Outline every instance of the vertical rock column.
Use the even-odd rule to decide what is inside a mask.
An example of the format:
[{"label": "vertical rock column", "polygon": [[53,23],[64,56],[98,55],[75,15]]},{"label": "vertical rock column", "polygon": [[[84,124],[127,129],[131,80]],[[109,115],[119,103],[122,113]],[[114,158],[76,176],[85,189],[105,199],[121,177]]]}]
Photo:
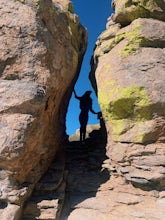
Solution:
[{"label": "vertical rock column", "polygon": [[34,185],[46,170],[58,151],[62,149],[62,143],[65,138],[65,118],[68,104],[71,94],[72,88],[78,76],[80,66],[86,47],[87,42],[86,31],[80,24],[77,16],[73,12],[73,7],[70,1],[41,0],[37,1],[27,0],[23,1],[7,0],[0,0],[0,12],[1,16],[0,25],[0,99],[0,130],[0,213],[1,219],[17,219],[20,208],[31,192]]},{"label": "vertical rock column", "polygon": [[[129,206],[124,219],[134,219],[136,216],[131,208],[131,194],[139,195],[142,201],[134,201],[136,205],[138,215],[143,219],[150,219],[152,215],[157,219],[163,219],[165,195],[163,190],[165,189],[165,89],[165,1],[140,1],[116,0],[111,3],[115,11],[108,20],[105,31],[99,37],[96,46],[92,62],[92,71],[90,76],[98,97],[101,109],[103,113],[108,135],[107,154],[111,162],[109,169],[117,171],[118,178],[111,178],[119,197],[123,199],[123,191],[127,192],[126,199],[119,202]],[[112,195],[112,203],[119,203]]]}]

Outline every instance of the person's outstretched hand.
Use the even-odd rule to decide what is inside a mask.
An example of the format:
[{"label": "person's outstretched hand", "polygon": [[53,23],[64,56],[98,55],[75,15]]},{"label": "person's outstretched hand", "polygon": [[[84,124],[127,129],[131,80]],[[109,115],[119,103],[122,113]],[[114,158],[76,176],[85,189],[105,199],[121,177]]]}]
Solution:
[{"label": "person's outstretched hand", "polygon": [[97,118],[100,119],[104,118],[102,116],[102,112],[98,112],[97,114]]}]

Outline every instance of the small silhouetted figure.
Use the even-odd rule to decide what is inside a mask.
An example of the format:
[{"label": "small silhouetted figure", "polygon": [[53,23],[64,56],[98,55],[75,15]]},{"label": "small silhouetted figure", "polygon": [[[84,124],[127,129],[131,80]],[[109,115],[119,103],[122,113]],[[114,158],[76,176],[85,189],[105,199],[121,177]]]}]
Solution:
[{"label": "small silhouetted figure", "polygon": [[91,95],[92,91],[86,91],[81,97],[77,96],[76,91],[75,93],[75,89],[74,92],[75,98],[79,100],[80,102],[80,107],[81,111],[79,116],[80,126],[80,142],[83,142],[85,140],[86,132],[86,128],[88,120],[88,114],[90,110],[93,114],[99,114],[95,112],[92,108],[92,100],[90,96],[90,93]]},{"label": "small silhouetted figure", "polygon": [[98,112],[98,116],[97,117],[100,121],[100,126],[101,134],[103,141],[105,141],[107,144],[107,133],[105,123],[103,117],[102,112]]}]

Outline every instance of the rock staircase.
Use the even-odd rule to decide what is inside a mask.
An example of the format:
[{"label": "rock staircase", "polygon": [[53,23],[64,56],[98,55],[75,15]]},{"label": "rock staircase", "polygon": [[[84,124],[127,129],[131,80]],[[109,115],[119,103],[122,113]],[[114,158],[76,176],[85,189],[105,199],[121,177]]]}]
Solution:
[{"label": "rock staircase", "polygon": [[103,168],[107,165],[102,163],[105,161],[107,163],[107,159],[105,155],[105,145],[100,135],[100,130],[94,130],[86,141],[82,144],[78,141],[74,141],[70,142],[65,146],[66,150],[66,157],[65,170],[64,168],[64,164],[59,161],[54,161],[45,175],[36,186],[34,191],[28,203],[26,204],[22,220],[37,220],[35,219],[44,220],[86,220],[91,219],[91,215],[98,216],[102,217],[102,213],[106,211],[108,207],[105,201],[110,202],[104,198],[105,190],[109,190],[109,185],[107,185],[109,178],[109,172]]},{"label": "rock staircase", "polygon": [[57,160],[53,162],[43,178],[40,180],[36,186],[34,191],[30,199],[26,205],[25,208],[23,215],[22,220],[37,220],[35,219],[44,220],[53,220],[57,219],[60,214],[63,204],[65,196],[65,192],[64,167],[64,163]]},{"label": "rock staircase", "polygon": [[[108,183],[110,176],[108,171],[103,168],[109,162],[105,155],[105,144],[101,138],[100,131],[96,130],[90,134],[90,138],[86,140],[84,144],[80,144],[80,142],[76,141],[71,142],[66,148],[66,167],[68,170],[67,182],[65,202],[63,210],[61,215],[60,220],[97,220],[104,219],[109,209],[110,199],[107,193],[110,187]],[[106,162],[106,164],[103,163]]]}]

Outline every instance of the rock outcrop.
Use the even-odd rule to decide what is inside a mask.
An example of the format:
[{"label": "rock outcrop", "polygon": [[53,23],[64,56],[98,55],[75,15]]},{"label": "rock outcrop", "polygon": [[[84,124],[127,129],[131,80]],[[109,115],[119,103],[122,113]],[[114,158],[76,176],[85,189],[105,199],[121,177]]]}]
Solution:
[{"label": "rock outcrop", "polygon": [[0,135],[0,215],[2,220],[15,220],[20,218],[22,206],[32,191],[36,183],[47,169],[55,156],[63,147],[63,142],[65,138],[65,118],[67,107],[71,94],[72,88],[78,76],[79,70],[87,42],[87,37],[86,30],[80,25],[78,17],[73,13],[73,7],[71,2],[67,0],[42,0],[38,1],[30,0],[0,0],[0,12],[1,16],[0,25],[0,93],[1,97],[0,116],[0,126],[1,130]]},{"label": "rock outcrop", "polygon": [[[77,141],[64,146],[65,136],[65,118],[68,104],[73,87],[77,79],[87,42],[86,30],[82,27],[77,16],[73,12],[73,4],[68,0],[0,0],[0,12],[1,16],[0,25],[0,93],[1,97],[0,120],[0,220],[6,220],[59,219],[60,213],[65,197],[65,179],[68,172],[65,206],[60,219],[75,219],[98,220],[102,219],[113,220],[146,220],[150,219],[163,220],[165,215],[165,82],[165,0],[115,0],[111,2],[115,12],[108,20],[105,31],[98,37],[92,62],[91,81],[97,93],[105,124],[100,117],[101,131],[98,125],[90,126],[88,134],[94,128],[83,146]],[[66,171],[64,168],[65,164],[64,149],[67,156]],[[72,139],[79,137],[77,132]]]},{"label": "rock outcrop", "polygon": [[165,16],[164,12],[165,8],[165,4],[164,0],[121,0],[123,1],[117,0],[112,0],[112,7],[115,11],[115,16],[114,14],[115,21],[123,25],[127,25],[131,23],[134,20],[140,17],[143,18],[152,18],[165,21]]},{"label": "rock outcrop", "polygon": [[[98,98],[105,121],[108,135],[107,154],[111,161],[108,168],[117,171],[115,178],[111,178],[111,184],[115,186],[112,196],[111,202],[114,207],[108,219],[152,219],[164,219],[165,211],[164,212],[165,198],[164,190],[165,188],[165,76],[164,72],[165,66],[165,1],[140,1],[125,1],[114,0],[112,4],[116,12],[108,20],[105,31],[99,37],[96,46],[92,62],[92,69],[90,77],[97,94]],[[123,200],[117,202],[116,196]],[[137,201],[135,195],[139,198]],[[125,213],[123,218],[122,218],[123,212]],[[133,207],[133,204],[138,204]]]}]

